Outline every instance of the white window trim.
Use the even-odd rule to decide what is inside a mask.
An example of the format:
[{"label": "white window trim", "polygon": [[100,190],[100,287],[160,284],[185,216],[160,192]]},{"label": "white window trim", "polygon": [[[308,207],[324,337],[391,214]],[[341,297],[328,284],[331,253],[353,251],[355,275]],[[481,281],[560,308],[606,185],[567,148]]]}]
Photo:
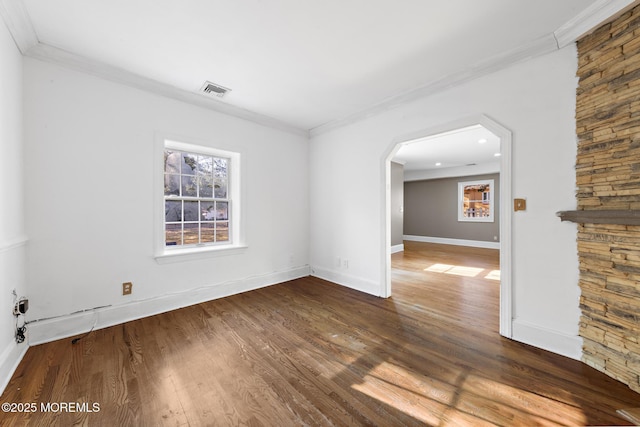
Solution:
[{"label": "white window trim", "polygon": [[[157,262],[163,264],[204,258],[242,253],[247,247],[244,241],[244,227],[242,209],[241,172],[242,168],[241,159],[241,152],[226,150],[212,147],[210,143],[200,142],[193,143],[192,139],[176,137],[169,137],[165,135],[158,135],[155,140],[154,165],[154,257]],[[166,147],[178,150],[228,158],[230,158],[228,194],[233,206],[230,212],[230,243],[195,247],[165,246],[165,227],[164,170],[164,153]]]},{"label": "white window trim", "polygon": [[[458,182],[458,195],[457,202],[458,222],[494,222],[494,203],[495,185],[493,179],[488,179],[484,180]],[[481,185],[486,184],[490,186],[489,207],[489,217],[465,217],[463,213],[464,191],[465,186]]]}]

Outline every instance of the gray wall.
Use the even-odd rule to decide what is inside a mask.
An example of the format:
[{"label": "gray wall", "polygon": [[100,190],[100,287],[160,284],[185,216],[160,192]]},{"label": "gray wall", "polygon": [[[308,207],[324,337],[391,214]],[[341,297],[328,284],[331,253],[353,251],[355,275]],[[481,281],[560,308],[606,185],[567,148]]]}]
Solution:
[{"label": "gray wall", "polygon": [[[408,182],[404,182],[404,234],[420,236],[483,241],[499,241],[499,197],[500,193],[499,182],[499,174],[480,175]],[[473,181],[482,179],[493,179],[495,183],[494,204],[494,223],[457,222],[457,204],[458,182],[463,181]],[[493,240],[495,235],[498,240]]]},{"label": "gray wall", "polygon": [[391,246],[399,245],[403,243],[403,219],[404,187],[403,183],[404,179],[404,168],[402,164],[391,162],[391,170],[390,183],[391,187],[390,202],[391,238]]}]

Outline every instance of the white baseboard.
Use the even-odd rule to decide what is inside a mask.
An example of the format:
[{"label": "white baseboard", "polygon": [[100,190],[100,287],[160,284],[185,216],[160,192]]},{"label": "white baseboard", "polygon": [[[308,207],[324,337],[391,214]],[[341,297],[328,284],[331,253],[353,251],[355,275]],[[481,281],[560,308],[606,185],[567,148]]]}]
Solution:
[{"label": "white baseboard", "polygon": [[576,360],[580,361],[582,357],[582,347],[583,341],[581,337],[568,335],[557,331],[548,329],[523,321],[517,319],[513,321],[512,339],[527,344]]},{"label": "white baseboard", "polygon": [[357,277],[345,274],[341,272],[332,270],[315,267],[311,267],[311,276],[320,278],[346,287],[362,292],[376,296],[381,296],[381,285],[375,282]]},{"label": "white baseboard", "polygon": [[500,249],[500,242],[481,241],[471,240],[457,239],[445,238],[422,236],[408,235],[404,235],[403,239],[408,241],[412,241],[443,244],[462,246],[483,248],[496,249]]},{"label": "white baseboard", "polygon": [[95,329],[99,329],[154,315],[188,306],[261,288],[299,278],[309,276],[309,266],[302,266],[290,270],[255,276],[225,283],[203,287],[115,306],[92,309],[69,315],[36,322],[29,324],[28,333],[29,345],[36,345],[88,332],[95,323]]},{"label": "white baseboard", "polygon": [[0,349],[0,394],[2,394],[29,347],[28,342],[16,343],[14,337],[15,328],[14,324],[15,318],[11,315],[16,300],[10,297],[12,288],[18,297],[24,295],[25,285],[24,270],[25,246],[28,241],[27,236],[19,236],[13,239],[0,241],[0,281],[2,281],[2,292],[6,297],[0,298],[2,302],[2,323],[5,333],[2,334],[3,341],[8,340],[7,344],[2,344],[3,348]]},{"label": "white baseboard", "polygon": [[0,395],[3,393],[10,380],[29,347],[26,342],[19,344],[13,342],[0,354]]},{"label": "white baseboard", "polygon": [[404,251],[404,244],[397,244],[399,245],[395,245],[391,246],[391,254],[392,254]]}]

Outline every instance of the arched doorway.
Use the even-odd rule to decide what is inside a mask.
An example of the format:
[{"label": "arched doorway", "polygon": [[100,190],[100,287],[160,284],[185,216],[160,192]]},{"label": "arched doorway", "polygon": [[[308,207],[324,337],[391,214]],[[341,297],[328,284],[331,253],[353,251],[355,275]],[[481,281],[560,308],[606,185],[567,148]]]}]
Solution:
[{"label": "arched doorway", "polygon": [[511,268],[512,263],[511,244],[512,235],[511,230],[512,225],[511,204],[512,197],[511,182],[511,157],[512,139],[510,130],[484,115],[478,115],[435,126],[395,138],[390,144],[383,158],[382,164],[385,180],[383,189],[385,202],[383,216],[385,235],[383,240],[385,245],[381,250],[384,272],[381,296],[388,297],[392,296],[391,264],[391,161],[402,145],[408,142],[420,139],[424,139],[442,134],[454,132],[459,129],[467,128],[479,125],[488,130],[500,139],[500,183],[499,210],[501,219],[500,226],[500,267],[501,271],[500,290],[500,334],[508,338],[512,337],[512,291]]}]

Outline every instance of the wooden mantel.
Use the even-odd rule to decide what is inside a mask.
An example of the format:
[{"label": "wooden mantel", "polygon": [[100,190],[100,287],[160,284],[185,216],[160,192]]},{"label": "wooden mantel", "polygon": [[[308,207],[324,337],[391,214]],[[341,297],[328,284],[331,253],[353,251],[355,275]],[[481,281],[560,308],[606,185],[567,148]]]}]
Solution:
[{"label": "wooden mantel", "polygon": [[563,221],[569,221],[577,223],[590,224],[607,224],[630,225],[640,225],[640,210],[573,210],[571,211],[560,211],[555,214]]}]

